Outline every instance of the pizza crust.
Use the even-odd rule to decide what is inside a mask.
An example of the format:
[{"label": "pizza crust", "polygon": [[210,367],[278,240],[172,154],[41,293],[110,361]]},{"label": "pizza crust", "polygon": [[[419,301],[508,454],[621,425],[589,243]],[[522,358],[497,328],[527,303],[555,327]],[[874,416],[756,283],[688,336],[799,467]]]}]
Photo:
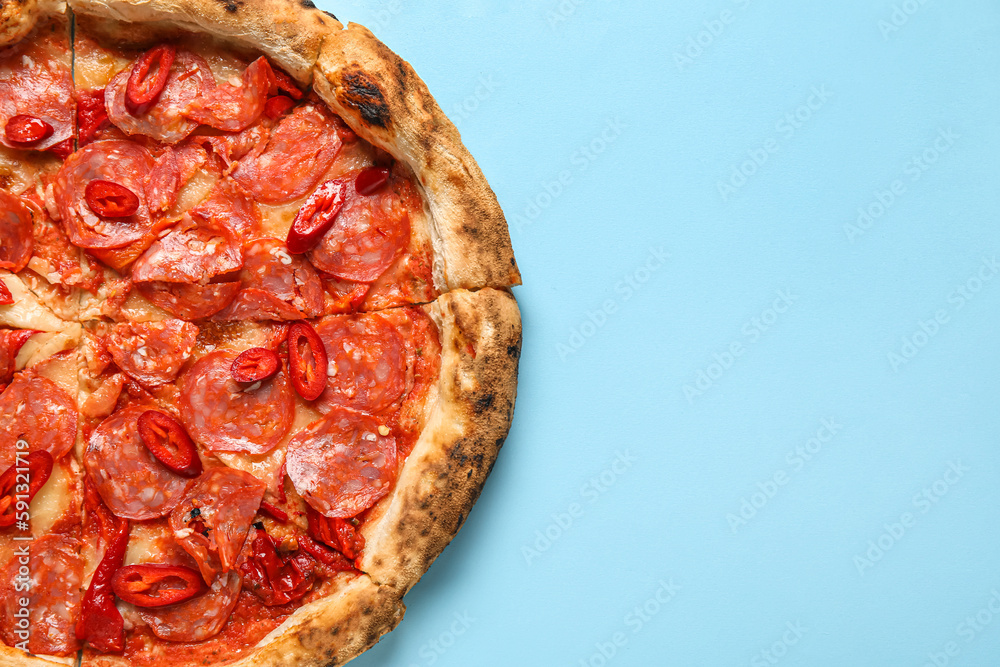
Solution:
[{"label": "pizza crust", "polygon": [[458,531],[474,505],[510,428],[514,407],[521,342],[521,320],[515,298],[506,290],[484,289],[476,292],[456,291],[444,295],[425,309],[438,325],[442,345],[440,374],[435,399],[428,408],[426,427],[404,465],[393,493],[379,505],[363,530],[366,544],[360,567],[380,583],[405,593],[417,582]]},{"label": "pizza crust", "polygon": [[43,657],[27,654],[22,651],[0,644],[0,663],[6,667],[54,667],[61,666],[71,667],[77,664],[77,656],[64,657],[46,656]]},{"label": "pizza crust", "polygon": [[66,12],[66,4],[61,0],[0,0],[0,48],[16,43],[29,34],[41,17],[45,16],[60,15],[64,16]]},{"label": "pizza crust", "polygon": [[515,261],[504,214],[481,169],[462,143],[458,130],[443,112],[413,68],[376,38],[367,28],[353,23],[345,30],[332,33],[324,43],[317,62],[314,89],[361,137],[409,165],[415,174],[431,213],[433,242],[435,253],[435,279],[441,291],[464,288],[473,289],[484,286],[507,287],[520,284],[520,275]]}]

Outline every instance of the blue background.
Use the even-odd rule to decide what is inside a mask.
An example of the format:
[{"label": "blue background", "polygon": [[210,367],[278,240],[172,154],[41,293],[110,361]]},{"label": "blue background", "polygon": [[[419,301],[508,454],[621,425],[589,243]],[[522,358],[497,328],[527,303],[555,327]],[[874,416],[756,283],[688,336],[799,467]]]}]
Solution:
[{"label": "blue background", "polygon": [[998,224],[1000,159],[1000,6],[993,0],[843,0],[825,3],[792,0],[622,1],[330,0],[319,3],[343,19],[364,23],[413,65],[462,132],[508,214],[524,285],[516,290],[526,328],[514,428],[468,524],[409,596],[405,623],[356,663],[359,667],[453,665],[1000,665],[1000,409]]}]

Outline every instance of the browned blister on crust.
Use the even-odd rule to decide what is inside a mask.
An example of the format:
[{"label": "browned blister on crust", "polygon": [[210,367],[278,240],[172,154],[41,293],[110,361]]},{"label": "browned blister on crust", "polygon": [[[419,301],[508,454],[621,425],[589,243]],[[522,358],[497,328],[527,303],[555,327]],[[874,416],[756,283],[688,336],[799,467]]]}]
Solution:
[{"label": "browned blister on crust", "polygon": [[65,15],[65,2],[58,0],[0,0],[0,48],[14,44],[28,35],[42,17],[54,15]]},{"label": "browned blister on crust", "polygon": [[414,585],[459,530],[479,496],[510,427],[514,408],[522,332],[519,310],[513,296],[506,290],[485,289],[474,292],[459,290],[444,295],[424,309],[438,325],[442,344],[441,369],[436,389],[428,401],[426,426],[404,465],[392,495],[379,504],[363,530],[367,544],[360,567],[376,581],[405,593]]},{"label": "browned blister on crust", "polygon": [[520,284],[520,275],[515,261],[504,214],[481,170],[462,142],[457,129],[445,115],[413,68],[378,40],[367,28],[351,23],[347,29],[331,34],[325,42],[317,62],[314,90],[364,139],[388,152],[413,169],[430,212],[435,259],[434,276],[441,290],[486,287],[507,287]]}]

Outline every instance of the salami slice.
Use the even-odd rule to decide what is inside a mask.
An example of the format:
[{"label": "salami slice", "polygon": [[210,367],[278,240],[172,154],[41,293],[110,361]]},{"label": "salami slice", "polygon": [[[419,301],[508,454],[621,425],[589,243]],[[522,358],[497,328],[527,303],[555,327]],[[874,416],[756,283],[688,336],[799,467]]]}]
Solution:
[{"label": "salami slice", "polygon": [[73,97],[73,86],[67,44],[58,31],[40,31],[34,38],[24,40],[17,46],[0,56],[0,143],[8,147],[19,148],[7,140],[4,130],[12,117],[20,115],[27,115],[45,122],[52,127],[52,134],[39,142],[31,145],[32,150],[48,150],[72,138],[75,131],[75,111]]},{"label": "salami slice", "polygon": [[240,281],[207,284],[209,285],[161,282],[139,283],[136,286],[139,292],[152,303],[175,317],[190,320],[208,318],[220,311],[233,301],[240,289]]},{"label": "salami slice", "polygon": [[318,406],[321,411],[327,411],[333,406],[342,406],[369,413],[377,413],[387,408],[399,399],[405,388],[407,362],[405,344],[395,327],[377,314],[332,316],[325,318],[315,327],[326,348],[329,360],[327,388],[320,398]]},{"label": "salami slice", "polygon": [[220,130],[236,132],[243,130],[259,118],[264,109],[269,92],[276,86],[274,74],[266,58],[260,57],[248,66],[244,72],[239,86],[227,82],[219,85],[192,101],[184,115],[200,123]]},{"label": "salami slice", "polygon": [[16,358],[20,350],[30,337],[38,332],[33,330],[13,329],[0,329],[0,392],[2,392],[13,378],[16,367]]},{"label": "salami slice", "polygon": [[249,473],[225,467],[207,469],[197,480],[183,500],[170,514],[169,524],[176,540],[197,562],[207,584],[213,582],[220,574],[234,570],[254,517],[259,508],[267,485]]},{"label": "salami slice", "polygon": [[388,493],[397,476],[397,450],[393,435],[381,435],[385,430],[382,420],[370,415],[335,406],[322,418],[293,437],[288,443],[287,472],[295,487],[309,505],[328,517],[337,518],[353,517],[373,505]]},{"label": "salami slice", "polygon": [[403,179],[394,176],[389,186],[372,195],[362,195],[357,192],[354,179],[350,179],[347,197],[343,208],[331,227],[308,256],[313,265],[320,270],[342,279],[367,283],[378,278],[402,253],[409,245],[411,232],[409,214],[405,204],[393,187],[405,187]]},{"label": "salami slice", "polygon": [[224,224],[212,221],[196,221],[189,216],[184,216],[182,222],[164,237],[155,241],[135,263],[132,270],[132,280],[138,282],[207,283],[211,278],[238,270],[243,266],[243,259],[240,244],[232,230]]},{"label": "salami slice", "polygon": [[33,252],[32,217],[30,209],[16,196],[0,188],[0,269],[6,269],[13,272],[18,272],[25,268]]},{"label": "salami slice", "polygon": [[232,177],[258,201],[265,203],[284,203],[300,197],[313,190],[330,167],[342,146],[333,114],[320,103],[307,103],[297,108],[282,120],[272,132],[266,144],[260,144],[240,162]]},{"label": "salami slice", "polygon": [[236,134],[195,136],[191,141],[197,141],[211,149],[222,162],[227,174],[235,167],[237,162],[260,146],[262,151],[270,135],[268,126],[261,124],[255,124]]},{"label": "salami slice", "polygon": [[46,450],[57,461],[72,449],[76,441],[78,412],[74,399],[52,381],[26,371],[16,375],[0,397],[0,469],[5,470],[14,462],[17,442],[22,436],[29,442],[29,451]]},{"label": "salami slice", "polygon": [[177,147],[167,147],[157,159],[153,168],[147,178],[146,187],[146,194],[149,207],[154,214],[162,214],[174,207],[179,190],[191,179],[208,158],[206,151],[198,144],[189,144]]},{"label": "salami slice", "polygon": [[184,113],[188,107],[215,84],[209,67],[203,58],[187,51],[178,51],[170,70],[166,83],[155,104],[139,116],[131,114],[126,105],[126,88],[133,67],[127,67],[114,77],[105,89],[105,102],[110,122],[129,135],[141,134],[168,144],[178,143],[198,127],[198,123],[185,117]]},{"label": "salami slice", "polygon": [[147,387],[155,387],[171,382],[176,379],[184,363],[190,358],[199,331],[197,326],[177,319],[158,322],[142,323],[123,323],[114,325],[106,340],[106,348],[120,369],[129,376]]},{"label": "salami slice", "polygon": [[146,520],[166,515],[181,502],[190,481],[168,469],[153,456],[142,442],[139,435],[137,423],[140,415],[151,407],[132,405],[115,413],[99,425],[90,436],[84,458],[84,464],[108,508],[117,516],[135,520]]},{"label": "salami slice", "polygon": [[274,448],[283,438],[291,426],[294,404],[293,391],[285,371],[281,370],[271,378],[245,387],[231,378],[231,366],[239,352],[231,350],[219,350],[204,357],[182,375],[179,381],[182,419],[190,435],[201,445],[211,450],[263,454]]},{"label": "salami slice", "polygon": [[[108,140],[91,143],[70,156],[56,175],[53,184],[53,194],[69,238],[75,245],[92,249],[104,249],[121,248],[142,239],[153,230],[153,220],[145,198],[145,179],[154,166],[154,159],[146,149],[132,142],[120,140]],[[133,215],[119,218],[102,218],[92,211],[85,198],[86,187],[92,180],[107,180],[128,188],[139,200],[139,208]]]},{"label": "salami slice", "polygon": [[71,243],[63,227],[51,220],[46,210],[36,205],[33,209],[33,246],[32,267],[47,278],[50,282],[57,282],[65,286],[73,286],[95,292],[104,281],[104,274],[100,267],[85,256],[83,251]]},{"label": "salami slice", "polygon": [[177,642],[197,642],[206,640],[218,634],[226,623],[238,601],[242,583],[242,577],[238,572],[232,571],[220,576],[213,581],[209,591],[188,601],[160,608],[139,609],[138,614],[149,626],[153,634],[160,639]]},{"label": "salami slice", "polygon": [[257,238],[261,235],[261,214],[256,204],[242,188],[230,179],[223,179],[218,182],[203,201],[189,211],[193,218],[221,222],[235,232],[239,238],[245,241]]},{"label": "salami slice", "polygon": [[283,242],[275,239],[262,239],[246,244],[244,251],[245,262],[241,276],[243,288],[232,303],[213,318],[225,321],[251,320],[268,320],[291,321],[316,317],[322,314],[324,309],[324,293],[322,283],[317,272],[303,257],[289,254]]},{"label": "salami slice", "polygon": [[[81,555],[82,543],[76,538],[59,534],[50,534],[22,544],[0,573],[0,639],[10,647],[26,640],[31,654],[66,656],[74,654],[80,647],[75,634],[75,625],[80,612],[84,567]],[[19,620],[27,622],[28,636],[18,634]],[[25,611],[29,612],[27,620],[20,616]]]}]

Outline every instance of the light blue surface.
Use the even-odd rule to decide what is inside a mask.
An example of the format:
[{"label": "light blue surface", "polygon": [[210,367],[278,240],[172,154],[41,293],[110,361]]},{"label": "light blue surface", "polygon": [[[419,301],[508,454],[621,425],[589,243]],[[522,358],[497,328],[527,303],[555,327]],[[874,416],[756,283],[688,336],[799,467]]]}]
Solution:
[{"label": "light blue surface", "polygon": [[[409,596],[405,623],[356,662],[358,666],[622,665],[1000,665],[1000,362],[1000,276],[991,264],[1000,254],[1000,7],[995,0],[675,1],[669,2],[440,0],[436,2],[324,0],[341,19],[364,23],[413,65],[457,124],[507,211],[525,286],[516,289],[526,329],[515,425],[486,488],[462,532]],[[878,216],[857,229],[860,206]]]}]

